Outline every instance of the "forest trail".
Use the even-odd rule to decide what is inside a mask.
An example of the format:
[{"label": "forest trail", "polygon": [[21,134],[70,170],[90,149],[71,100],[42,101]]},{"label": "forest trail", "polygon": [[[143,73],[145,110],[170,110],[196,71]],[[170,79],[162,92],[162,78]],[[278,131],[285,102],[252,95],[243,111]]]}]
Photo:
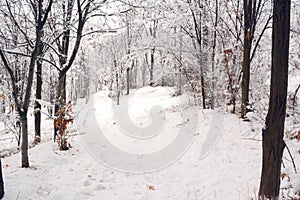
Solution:
[{"label": "forest trail", "polygon": [[[129,108],[128,112],[132,120],[140,129],[144,124],[151,127],[150,112],[164,112],[160,117],[167,122],[159,130],[159,134],[152,137],[147,137],[140,143],[135,141],[140,139],[128,136],[118,129],[119,120],[113,116],[124,113],[122,109],[113,111],[114,103],[108,96],[108,92],[101,92],[94,95],[92,100],[86,105],[83,99],[75,106],[77,132],[68,139],[72,147],[67,151],[59,151],[56,144],[50,141],[41,144],[29,150],[31,168],[23,169],[19,167],[19,154],[4,158],[2,162],[6,189],[5,200],[26,199],[68,199],[72,200],[77,199],[132,200],[161,200],[238,199],[250,199],[257,194],[261,167],[261,157],[260,126],[242,121],[235,115],[226,112],[222,131],[210,153],[204,159],[199,156],[213,117],[214,112],[222,112],[212,110],[192,112],[189,107],[183,106],[189,99],[177,99],[182,97],[174,97],[170,96],[171,89],[157,87],[140,89],[134,92],[134,101],[129,105],[136,105],[136,108]],[[123,151],[129,153],[139,152],[146,155],[170,144],[172,141],[163,141],[169,138],[176,138],[171,134],[178,133],[185,128],[193,127],[193,117],[200,121],[193,133],[193,139],[190,146],[184,150],[179,158],[161,169],[148,173],[131,173],[122,171],[123,165],[109,166],[94,152],[93,143],[97,145],[97,141],[90,141],[85,137],[91,133],[95,138],[99,136],[99,127],[110,142]],[[126,97],[121,97],[121,108],[126,101]],[[160,105],[159,109],[151,109],[154,105]],[[95,124],[92,120],[93,116],[99,122]],[[106,147],[102,146],[102,152],[108,151]],[[124,159],[119,162],[129,162]],[[85,122],[79,120],[86,118]],[[116,115],[110,115],[114,111]],[[185,113],[188,117],[182,117]],[[182,120],[189,118],[189,121]],[[18,191],[15,184],[18,184]],[[160,137],[158,141],[154,139]],[[96,113],[94,116],[92,110]]]}]

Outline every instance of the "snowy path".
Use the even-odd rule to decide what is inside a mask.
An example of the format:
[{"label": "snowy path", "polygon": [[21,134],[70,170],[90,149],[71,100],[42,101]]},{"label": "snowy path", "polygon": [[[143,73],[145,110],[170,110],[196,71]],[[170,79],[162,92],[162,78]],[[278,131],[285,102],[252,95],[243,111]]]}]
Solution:
[{"label": "snowy path", "polygon": [[[212,111],[201,112],[197,114],[202,123],[197,124],[198,131],[193,134],[194,141],[184,154],[171,165],[155,172],[136,174],[114,170],[103,165],[97,160],[97,156],[91,150],[90,145],[83,136],[88,133],[81,132],[77,135],[70,137],[69,141],[73,147],[68,151],[62,152],[57,150],[57,146],[52,142],[43,143],[30,150],[30,158],[31,168],[23,169],[19,167],[19,154],[3,159],[6,194],[5,199],[9,200],[20,199],[69,199],[138,200],[180,200],[221,199],[251,199],[257,193],[259,182],[261,163],[261,143],[250,138],[260,139],[259,132],[251,132],[249,123],[240,121],[235,115],[225,114],[225,118],[222,131],[215,146],[207,157],[200,159],[200,153],[208,130],[210,126],[213,113]],[[103,115],[105,108],[111,110],[111,102],[101,93],[94,96],[99,99],[93,105],[99,115],[97,119],[103,124],[102,130],[110,135],[108,140],[125,151],[131,152],[141,151],[145,154],[158,149],[170,143],[161,140],[158,145],[154,138],[147,140],[148,144],[157,144],[148,148],[142,144],[138,147],[132,147],[134,140],[116,139],[121,136],[117,132],[117,128],[113,124],[119,122],[108,115]],[[152,97],[141,94],[139,99],[136,93],[135,104],[139,103],[146,105],[151,101],[165,109],[165,118],[167,122],[163,127],[167,131],[160,139],[171,137],[167,132],[182,130],[175,125],[191,127],[190,123],[182,124],[178,118],[182,112],[170,102],[177,98],[168,98],[164,91],[153,91]],[[148,125],[152,123],[147,118],[150,111],[143,116],[140,114],[147,110],[144,106],[143,110],[129,109],[129,114],[134,122]],[[196,114],[188,111],[192,118]],[[86,122],[90,130],[95,129]],[[159,97],[159,102],[154,101]],[[92,107],[87,106],[88,111]]]}]

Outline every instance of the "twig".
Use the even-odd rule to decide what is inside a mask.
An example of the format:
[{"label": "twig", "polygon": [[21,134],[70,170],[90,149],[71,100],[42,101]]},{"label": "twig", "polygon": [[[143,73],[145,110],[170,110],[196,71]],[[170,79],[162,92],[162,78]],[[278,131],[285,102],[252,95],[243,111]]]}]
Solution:
[{"label": "twig", "polygon": [[48,119],[52,119],[55,120],[57,118],[55,117],[54,117],[47,113],[41,110],[39,111],[44,114],[48,117],[50,118]]},{"label": "twig", "polygon": [[282,159],[282,164],[284,169],[285,167],[285,165]]},{"label": "twig", "polygon": [[243,140],[250,140],[257,141],[261,142],[262,140],[261,139],[249,138],[243,138]]},{"label": "twig", "polygon": [[20,195],[20,191],[19,190],[16,198],[16,200],[18,200]]},{"label": "twig", "polygon": [[292,161],[295,173],[296,175],[297,173],[297,171],[295,163],[290,151],[289,148],[285,142],[286,141],[283,141],[285,146],[287,149]]},{"label": "twig", "polygon": [[296,100],[297,94],[300,88],[300,84],[299,84],[295,91],[293,98],[293,106],[296,106],[297,101]]}]

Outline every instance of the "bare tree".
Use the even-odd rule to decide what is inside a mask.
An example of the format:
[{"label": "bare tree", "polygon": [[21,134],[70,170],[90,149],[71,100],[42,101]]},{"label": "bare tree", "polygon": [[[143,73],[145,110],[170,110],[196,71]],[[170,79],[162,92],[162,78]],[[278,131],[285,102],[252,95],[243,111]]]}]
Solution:
[{"label": "bare tree", "polygon": [[217,36],[217,32],[216,30],[218,25],[219,11],[218,4],[218,0],[215,0],[215,14],[213,35],[212,48],[212,57],[211,55],[212,60],[211,69],[212,73],[211,84],[211,108],[214,109],[215,105],[215,66],[216,58],[215,60],[216,50]]},{"label": "bare tree", "polygon": [[265,0],[244,0],[244,6],[243,4],[244,14],[244,29],[243,52],[243,61],[242,68],[243,66],[242,73],[243,71],[242,78],[242,96],[241,113],[241,117],[244,118],[247,112],[247,106],[249,103],[249,94],[250,72],[250,65],[260,41],[260,40],[266,29],[272,17],[270,15],[268,18],[253,48],[252,45],[257,27],[258,22],[261,18],[263,14],[263,10],[268,1]]},{"label": "bare tree", "polygon": [[[11,8],[13,7],[13,3],[6,1],[6,8],[8,11],[10,20],[18,27],[18,31],[22,33],[29,46],[31,47],[29,51],[31,55],[23,54],[23,55],[30,58],[27,74],[26,73],[27,80],[27,84],[24,92],[25,93],[20,100],[18,97],[18,88],[16,82],[16,78],[13,69],[13,64],[9,62],[5,55],[5,51],[2,49],[0,49],[0,55],[4,66],[8,72],[10,76],[12,85],[13,96],[15,101],[16,109],[20,117],[22,131],[21,154],[21,167],[29,167],[28,152],[28,135],[27,114],[30,102],[31,91],[32,87],[34,72],[35,65],[38,55],[43,34],[43,29],[48,17],[48,15],[51,9],[53,1],[49,0],[45,10],[43,7],[43,0],[31,1],[30,7],[32,8],[35,22],[35,33],[33,42],[29,40],[29,36],[23,31],[20,22],[16,20],[14,13],[12,13]],[[25,15],[23,19],[26,19]]]},{"label": "bare tree", "polygon": [[[41,132],[41,104],[37,101],[35,101],[34,109],[35,125],[35,142],[40,142]],[[38,58],[36,63],[37,67],[36,74],[36,97],[34,98],[41,100],[42,98],[42,82],[43,84],[42,77],[42,68],[43,60],[40,58]],[[43,53],[44,46],[42,42],[41,41],[39,49],[38,56],[43,57],[44,51]]]},{"label": "bare tree", "polygon": [[280,182],[281,165],[283,152],[285,147],[285,143],[283,139],[284,135],[284,125],[286,114],[287,93],[288,77],[289,44],[290,26],[290,14],[291,0],[275,0],[273,10],[272,44],[272,55],[271,78],[271,83],[269,105],[268,113],[266,118],[265,125],[262,134],[263,140],[262,144],[263,150],[262,171],[259,194],[260,199],[267,199],[276,200],[279,198]]},{"label": "bare tree", "polygon": [[[51,12],[51,16],[49,24],[55,40],[51,42],[57,46],[52,48],[52,44],[47,44],[50,46],[57,56],[59,61],[59,67],[55,67],[59,72],[57,92],[56,91],[55,113],[56,113],[66,105],[66,75],[69,70],[72,66],[78,53],[83,34],[84,25],[87,23],[88,17],[92,10],[91,8],[94,0],[66,0],[68,1],[57,2],[55,9]],[[58,131],[62,131],[54,128],[54,141]],[[68,149],[66,146],[62,145],[61,149]],[[75,29],[75,32],[71,31]],[[57,122],[54,120],[54,124]]]},{"label": "bare tree", "polygon": [[192,18],[194,33],[192,33],[186,29],[184,29],[186,33],[190,36],[193,41],[194,47],[197,52],[196,53],[197,58],[200,69],[200,84],[202,96],[202,105],[205,110],[206,108],[206,100],[207,96],[206,91],[205,75],[204,58],[203,60],[205,52],[204,54],[203,48],[208,46],[207,45],[207,41],[208,42],[206,37],[208,33],[207,31],[208,31],[207,27],[203,25],[203,21],[205,17],[203,17],[203,16],[207,15],[203,13],[204,11],[204,7],[203,7],[205,2],[203,2],[200,0],[187,0],[188,5],[189,5]]},{"label": "bare tree", "polygon": [[69,70],[72,66],[76,58],[83,36],[83,30],[86,23],[92,11],[98,7],[96,6],[92,10],[92,7],[94,0],[66,0],[68,1],[56,2],[55,7],[51,13],[51,17],[49,21],[50,28],[53,35],[54,39],[49,45],[53,51],[58,58],[59,66],[55,68],[59,71],[59,76],[58,87],[56,96],[56,112],[58,109],[60,104],[64,105],[66,100],[66,75]]}]

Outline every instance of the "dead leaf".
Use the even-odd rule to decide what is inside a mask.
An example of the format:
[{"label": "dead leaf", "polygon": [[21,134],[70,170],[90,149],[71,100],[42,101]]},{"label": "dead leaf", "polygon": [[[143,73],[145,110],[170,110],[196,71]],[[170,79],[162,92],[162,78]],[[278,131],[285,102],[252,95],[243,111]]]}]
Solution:
[{"label": "dead leaf", "polygon": [[149,190],[153,190],[154,191],[155,190],[154,186],[150,185],[147,185],[147,187]]},{"label": "dead leaf", "polygon": [[8,168],[10,166],[8,164],[4,164],[3,167],[4,168]]}]

